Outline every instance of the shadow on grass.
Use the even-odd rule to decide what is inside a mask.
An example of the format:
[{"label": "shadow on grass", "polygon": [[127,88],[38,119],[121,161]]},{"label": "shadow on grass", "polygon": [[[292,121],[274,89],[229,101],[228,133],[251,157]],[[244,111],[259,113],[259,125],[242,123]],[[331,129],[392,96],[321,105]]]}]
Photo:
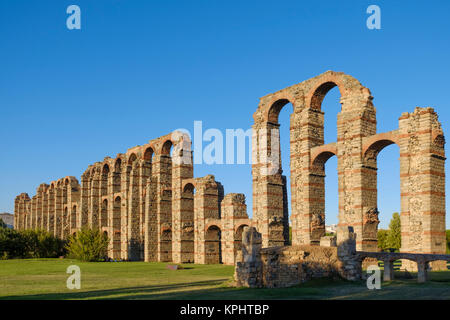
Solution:
[{"label": "shadow on grass", "polygon": [[415,279],[400,279],[388,282],[382,282],[382,290],[368,290],[365,281],[358,281],[354,282],[342,280],[320,279],[315,279],[298,286],[287,288],[264,288],[260,289],[238,288],[227,286],[231,278],[183,283],[115,288],[104,290],[78,291],[69,292],[6,296],[1,299],[12,300],[24,299],[45,300],[86,299],[145,299],[182,300],[186,299],[195,300],[199,299],[214,300],[226,299],[230,300],[291,299],[354,299],[358,300],[373,299],[393,299],[397,300],[408,299],[450,299],[450,289],[449,274],[433,274],[433,280],[424,284],[418,284]]},{"label": "shadow on grass", "polygon": [[[23,295],[7,296],[0,298],[6,300],[28,299],[45,300],[49,299],[52,300],[79,299],[118,299],[116,298],[134,299],[136,293],[141,293],[141,296],[149,298],[154,298],[156,293],[159,291],[181,289],[190,288],[188,287],[216,286],[223,285],[223,282],[230,279],[216,279],[218,280],[199,281],[197,282],[181,283],[162,285],[116,288],[104,290],[80,291],[57,293],[50,293],[30,295]],[[109,297],[117,294],[120,297]]]}]

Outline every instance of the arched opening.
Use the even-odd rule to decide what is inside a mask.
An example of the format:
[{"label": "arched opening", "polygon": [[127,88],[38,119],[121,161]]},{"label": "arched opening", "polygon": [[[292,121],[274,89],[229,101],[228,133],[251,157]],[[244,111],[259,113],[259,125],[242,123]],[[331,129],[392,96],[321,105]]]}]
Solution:
[{"label": "arched opening", "polygon": [[114,201],[113,212],[113,223],[111,233],[112,231],[113,251],[113,258],[116,259],[120,259],[121,257],[121,197],[116,197]]},{"label": "arched opening", "polygon": [[[386,139],[380,139],[371,143],[365,151],[364,160],[366,167],[372,169],[372,173],[367,186],[372,196],[376,201],[372,205],[367,207],[364,218],[363,225],[363,246],[366,251],[400,251],[400,243],[396,247],[393,235],[394,231],[400,238],[401,232],[395,227],[399,221],[399,216],[394,218],[394,213],[400,213],[400,178],[399,149],[394,140]],[[390,230],[390,221],[393,221],[392,228],[392,233]]]},{"label": "arched opening", "polygon": [[101,187],[100,185],[101,191],[101,196],[106,196],[108,193],[108,177],[110,170],[108,165],[106,164],[105,164],[102,169],[101,178]]},{"label": "arched opening", "polygon": [[[338,176],[338,161],[336,155],[328,159],[325,163],[324,194],[325,204],[325,235],[331,236],[336,235],[337,227],[339,220],[339,199]],[[337,142],[338,138],[337,127],[337,116],[341,109],[341,105],[340,101],[341,95],[338,87],[330,84],[324,86],[323,89],[324,96],[321,105],[321,110],[324,111],[324,144],[327,144]],[[329,87],[328,91],[325,90]]]},{"label": "arched opening", "polygon": [[[333,210],[337,210],[338,208],[328,209],[328,213],[330,213],[327,218],[327,198],[337,198],[337,181],[335,181],[336,185],[335,190],[336,194],[327,195],[326,166],[332,158],[336,159],[335,154],[335,150],[325,150],[317,155],[313,161],[312,166],[312,170],[310,179],[312,188],[311,192],[313,192],[316,201],[310,203],[311,217],[311,222],[310,226],[311,234],[311,244],[318,245],[320,244],[320,239],[327,234],[327,222],[329,220],[337,224],[337,213],[333,214]],[[329,226],[328,234],[330,235],[334,234],[332,226]],[[336,166],[331,166],[331,169],[337,170]],[[328,189],[332,189],[329,186]]]},{"label": "arched opening", "polygon": [[286,99],[280,99],[275,102],[269,110],[268,119],[268,125],[269,131],[267,134],[268,139],[267,146],[272,163],[274,169],[272,173],[279,174],[279,186],[272,185],[278,190],[271,190],[271,193],[283,195],[280,199],[273,199],[275,206],[281,208],[282,213],[282,217],[277,217],[269,223],[269,239],[273,240],[277,239],[276,243],[280,244],[284,242],[290,241],[289,236],[289,213],[294,211],[294,205],[291,198],[292,176],[291,165],[292,149],[291,140],[293,137],[291,131],[291,120],[294,110],[292,103]]},{"label": "arched opening", "polygon": [[[293,107],[291,103],[287,103],[279,113],[278,121],[279,125],[280,153],[280,165],[281,169],[280,174],[282,175],[282,179],[283,207],[283,216],[288,218],[290,213],[294,210],[292,206],[291,191],[291,134],[290,129],[291,125],[290,116],[294,111]],[[270,232],[277,232],[275,228],[270,228]]]},{"label": "arched opening", "polygon": [[219,227],[214,225],[209,227],[206,232],[205,237],[205,264],[218,264],[222,263],[221,246],[221,231]]},{"label": "arched opening", "polygon": [[325,82],[317,87],[311,97],[310,105],[310,109],[314,111],[316,115],[311,123],[311,133],[310,138],[314,147],[318,153],[312,157],[312,171],[310,175],[310,188],[309,193],[315,195],[310,198],[310,220],[311,244],[320,245],[320,238],[326,235],[332,236],[336,234],[337,226],[339,219],[339,204],[338,173],[336,152],[336,146],[338,138],[338,115],[341,110],[339,89],[335,82]]},{"label": "arched opening", "polygon": [[234,235],[234,255],[236,258],[236,254],[242,250],[242,235],[245,227],[249,226],[245,224],[241,225],[236,229],[236,231]]},{"label": "arched opening", "polygon": [[101,213],[100,224],[100,228],[107,227],[108,225],[108,200],[106,199],[104,199],[101,206]]},{"label": "arched opening", "polygon": [[324,144],[332,143],[338,141],[337,132],[337,116],[341,109],[341,105],[340,101],[341,95],[338,87],[334,86],[327,91],[323,97],[320,110],[324,113]]},{"label": "arched opening", "polygon": [[121,176],[122,164],[122,160],[119,158],[116,159],[114,166],[113,185],[113,193],[115,194],[121,192]]},{"label": "arched opening", "polygon": [[154,152],[153,148],[149,147],[145,150],[144,155],[144,157],[143,155],[145,161],[151,164],[152,163],[153,155],[154,157]]},{"label": "arched opening", "polygon": [[183,190],[183,194],[184,192],[189,199],[193,199],[192,197],[195,193],[195,187],[192,183],[188,183],[184,186]]},{"label": "arched opening", "polygon": [[128,161],[128,165],[131,166],[134,162],[135,160],[136,162],[137,158],[136,154],[133,153],[129,156]]},{"label": "arched opening", "polygon": [[162,155],[166,155],[171,156],[172,154],[173,148],[173,144],[171,140],[166,140],[168,141],[165,141],[161,149],[161,153]]}]

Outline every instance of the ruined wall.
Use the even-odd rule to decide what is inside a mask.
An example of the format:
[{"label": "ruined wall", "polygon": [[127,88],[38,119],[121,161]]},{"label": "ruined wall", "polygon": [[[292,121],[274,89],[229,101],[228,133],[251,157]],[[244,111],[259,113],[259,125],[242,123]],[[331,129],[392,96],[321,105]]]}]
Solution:
[{"label": "ruined wall", "polygon": [[337,246],[331,247],[304,245],[280,246],[265,248],[261,248],[262,240],[261,234],[257,232],[255,228],[244,228],[242,253],[238,257],[234,277],[236,286],[277,288],[294,286],[315,278],[343,278],[349,280],[355,280],[360,279],[362,274],[361,263],[356,252],[356,236],[350,227],[342,233],[347,235]]}]

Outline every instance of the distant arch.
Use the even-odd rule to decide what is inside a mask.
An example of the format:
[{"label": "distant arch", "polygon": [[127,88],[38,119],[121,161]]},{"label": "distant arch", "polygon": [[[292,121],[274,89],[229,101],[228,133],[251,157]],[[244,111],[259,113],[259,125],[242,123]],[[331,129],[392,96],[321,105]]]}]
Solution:
[{"label": "distant arch", "polygon": [[135,153],[131,153],[128,158],[128,165],[132,165],[134,162],[135,161],[137,160],[137,157]]},{"label": "distant arch", "polygon": [[171,139],[167,140],[162,144],[161,151],[161,155],[170,155],[172,147],[173,147],[174,144]]},{"label": "distant arch", "polygon": [[218,264],[222,263],[222,258],[221,251],[222,253],[221,242],[221,229],[216,225],[212,225],[206,230],[205,239],[205,264]]}]

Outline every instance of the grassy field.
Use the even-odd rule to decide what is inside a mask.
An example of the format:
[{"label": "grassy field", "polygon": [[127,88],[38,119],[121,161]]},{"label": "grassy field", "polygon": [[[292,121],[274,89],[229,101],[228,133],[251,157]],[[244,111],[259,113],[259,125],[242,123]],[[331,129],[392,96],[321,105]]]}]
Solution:
[{"label": "grassy field", "polygon": [[[108,263],[86,263],[65,259],[28,259],[0,261],[0,299],[450,299],[450,272],[430,272],[431,281],[425,284],[417,284],[415,279],[401,279],[402,272],[396,272],[397,280],[390,282],[383,282],[381,290],[368,290],[364,282],[351,282],[325,279],[315,280],[297,287],[280,289],[260,289],[234,288],[229,286],[234,272],[234,266],[214,265],[185,265],[183,270],[168,270],[165,263],[128,262]],[[81,269],[81,290],[70,290],[66,288],[66,281],[69,276],[66,272],[67,266],[77,264]]]}]

